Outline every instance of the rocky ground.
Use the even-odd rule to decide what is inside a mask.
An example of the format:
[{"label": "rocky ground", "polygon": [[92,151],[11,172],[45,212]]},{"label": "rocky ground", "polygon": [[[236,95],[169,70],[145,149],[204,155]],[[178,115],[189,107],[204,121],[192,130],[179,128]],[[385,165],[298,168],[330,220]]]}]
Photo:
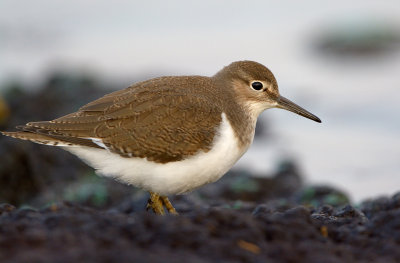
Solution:
[{"label": "rocky ground", "polygon": [[[55,148],[37,145],[0,136],[0,262],[264,262],[400,262],[400,193],[391,197],[371,199],[356,205],[352,204],[343,192],[326,186],[309,186],[304,184],[295,163],[289,160],[282,162],[270,177],[257,177],[242,171],[231,172],[218,182],[200,189],[188,195],[171,197],[171,201],[179,212],[179,216],[157,216],[145,210],[148,195],[144,192],[95,175],[92,170],[70,154]],[[9,130],[16,125],[35,120],[48,120],[73,110],[104,93],[96,82],[87,77],[71,77],[61,74],[55,74],[44,84],[44,88],[28,94],[17,84],[10,85],[3,95],[8,108],[0,118],[1,129]]]},{"label": "rocky ground", "polygon": [[[193,206],[176,216],[169,215],[162,217],[143,211],[139,211],[118,207],[104,211],[69,203],[63,203],[38,210],[32,209],[17,209],[11,205],[3,204],[0,209],[0,262],[400,262],[400,240],[399,223],[400,209],[400,194],[389,199],[371,201],[363,205],[360,210],[349,205],[342,208],[335,208],[329,205],[324,205],[317,208],[296,205],[282,207],[274,202],[262,204],[247,203],[206,207]],[[180,202],[174,202],[180,207]]]}]

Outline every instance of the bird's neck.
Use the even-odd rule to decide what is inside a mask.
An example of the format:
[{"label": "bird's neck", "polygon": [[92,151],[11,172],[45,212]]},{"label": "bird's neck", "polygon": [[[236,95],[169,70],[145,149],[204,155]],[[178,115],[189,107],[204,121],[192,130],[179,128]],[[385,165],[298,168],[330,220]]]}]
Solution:
[{"label": "bird's neck", "polygon": [[248,149],[252,142],[254,137],[257,118],[250,114],[246,109],[239,105],[235,105],[235,110],[226,112],[226,116],[234,131],[236,137],[238,141],[238,146],[244,151]]},{"label": "bird's neck", "polygon": [[214,99],[218,99],[221,103],[222,110],[225,114],[234,132],[238,142],[238,146],[244,151],[250,146],[253,140],[255,132],[255,128],[258,116],[265,108],[263,109],[252,103],[248,103],[240,98],[233,87],[229,85],[234,85],[234,83],[223,81],[223,78],[212,77],[215,89],[213,89],[214,93],[213,92]]}]

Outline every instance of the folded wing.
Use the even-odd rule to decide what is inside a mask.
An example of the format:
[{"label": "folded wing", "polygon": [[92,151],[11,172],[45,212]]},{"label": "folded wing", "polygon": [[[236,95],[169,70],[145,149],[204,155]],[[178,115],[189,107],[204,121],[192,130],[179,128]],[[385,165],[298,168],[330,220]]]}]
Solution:
[{"label": "folded wing", "polygon": [[199,151],[207,152],[212,147],[212,143],[221,119],[222,110],[217,106],[213,105],[207,94],[193,92],[189,93],[185,92],[172,86],[166,86],[162,83],[169,83],[178,85],[186,85],[178,81],[166,81],[161,78],[139,83],[129,88],[109,94],[84,106],[77,111],[52,121],[32,122],[20,127],[22,131],[14,133],[13,137],[35,141],[30,137],[39,136],[36,141],[50,139],[55,142],[59,141],[61,145],[76,145],[107,149],[124,157],[137,157],[146,158],[151,161],[162,163],[173,161],[178,161],[195,154]]}]

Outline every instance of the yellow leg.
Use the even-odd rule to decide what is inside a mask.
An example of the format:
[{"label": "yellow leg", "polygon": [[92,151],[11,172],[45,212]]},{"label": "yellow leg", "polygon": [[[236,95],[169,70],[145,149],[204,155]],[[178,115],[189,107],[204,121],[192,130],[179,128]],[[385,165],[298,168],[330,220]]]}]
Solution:
[{"label": "yellow leg", "polygon": [[175,209],[172,204],[169,200],[168,197],[164,196],[161,196],[161,199],[164,205],[169,213],[177,215],[178,213]]},{"label": "yellow leg", "polygon": [[169,213],[177,215],[178,214],[177,212],[169,200],[168,197],[164,196],[160,196],[160,195],[153,192],[150,192],[150,197],[147,204],[147,210],[152,209],[154,213],[159,215],[163,215],[165,214],[164,207],[165,205],[165,207]]},{"label": "yellow leg", "polygon": [[163,203],[158,194],[151,192],[150,193],[150,197],[147,204],[147,210],[151,208],[155,214],[164,215],[165,212],[164,211]]}]

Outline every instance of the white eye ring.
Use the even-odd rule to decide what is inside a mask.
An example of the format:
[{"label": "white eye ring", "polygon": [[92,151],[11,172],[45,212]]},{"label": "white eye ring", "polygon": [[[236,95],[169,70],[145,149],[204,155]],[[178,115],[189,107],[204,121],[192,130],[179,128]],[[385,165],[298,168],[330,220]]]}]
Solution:
[{"label": "white eye ring", "polygon": [[255,81],[251,83],[251,86],[253,89],[258,91],[263,89],[264,86],[262,82],[258,81]]}]

